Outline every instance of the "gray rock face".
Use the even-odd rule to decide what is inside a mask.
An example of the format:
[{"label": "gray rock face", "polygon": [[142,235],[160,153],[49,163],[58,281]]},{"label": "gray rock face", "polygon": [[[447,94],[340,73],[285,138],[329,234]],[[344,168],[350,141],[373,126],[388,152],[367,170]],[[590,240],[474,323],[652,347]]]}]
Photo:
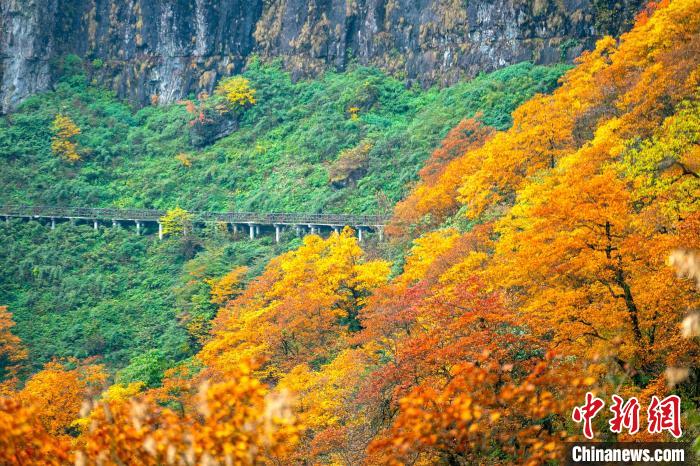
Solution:
[{"label": "gray rock face", "polygon": [[56,76],[59,59],[70,53],[82,57],[93,77],[139,105],[154,100],[170,102],[193,92],[210,91],[219,77],[239,72],[253,52],[264,59],[280,57],[296,77],[312,75],[328,67],[342,69],[352,62],[375,65],[408,80],[417,80],[423,85],[447,83],[524,60],[545,64],[573,58],[603,33],[617,34],[627,26],[641,0],[219,0],[3,0],[0,4],[0,111],[9,111],[30,94],[49,88]]},{"label": "gray rock face", "polygon": [[[52,56],[51,52],[54,47],[53,35],[43,22],[46,17],[55,14],[55,6],[35,1],[10,0],[0,3],[0,13],[2,17],[0,32],[0,110],[6,110],[12,108],[28,95],[39,90],[45,89],[50,85],[51,77],[49,62]],[[48,9],[50,5],[54,10]]]}]

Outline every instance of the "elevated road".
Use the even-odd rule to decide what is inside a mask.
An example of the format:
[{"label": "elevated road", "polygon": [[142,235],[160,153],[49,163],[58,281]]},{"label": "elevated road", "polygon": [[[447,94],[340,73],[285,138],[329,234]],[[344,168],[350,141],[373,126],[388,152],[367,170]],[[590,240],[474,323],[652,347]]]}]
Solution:
[{"label": "elevated road", "polygon": [[[327,214],[283,213],[225,212],[191,211],[193,224],[221,223],[230,226],[236,234],[239,227],[247,228],[251,240],[262,230],[274,228],[276,240],[279,241],[283,228],[294,228],[298,234],[309,232],[319,234],[323,230],[338,231],[348,225],[356,230],[361,240],[363,231],[375,231],[383,240],[383,230],[388,218],[376,215]],[[150,209],[129,209],[76,207],[1,205],[0,210],[0,217],[13,218],[47,219],[54,229],[57,220],[66,220],[74,222],[78,220],[91,222],[96,230],[102,222],[111,222],[114,227],[126,222],[135,223],[137,234],[141,233],[142,225],[149,223],[158,224],[159,238],[163,238],[161,220],[167,211]]]}]

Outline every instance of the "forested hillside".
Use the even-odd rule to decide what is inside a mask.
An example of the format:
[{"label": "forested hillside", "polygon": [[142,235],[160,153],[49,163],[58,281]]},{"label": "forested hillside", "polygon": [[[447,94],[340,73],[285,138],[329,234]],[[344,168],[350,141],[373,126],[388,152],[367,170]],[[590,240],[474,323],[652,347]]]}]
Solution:
[{"label": "forested hillside", "polygon": [[[5,376],[0,403],[0,460],[12,464],[281,464],[378,465],[561,464],[567,442],[586,440],[582,403],[588,398],[637,400],[641,406],[638,432],[623,422],[615,432],[608,403],[590,423],[596,441],[682,441],[700,452],[699,369],[700,303],[700,3],[695,0],[650,2],[637,16],[634,29],[618,38],[604,37],[569,70],[518,65],[442,90],[411,90],[365,67],[294,84],[277,68],[252,63],[243,80],[237,79],[220,96],[246,104],[220,112],[240,125],[233,133],[207,145],[190,137],[223,101],[209,96],[165,108],[154,106],[132,113],[72,72],[56,92],[33,98],[1,126],[11,188],[6,200],[60,203],[83,196],[95,203],[160,207],[376,211],[393,204],[388,244],[360,243],[351,229],[325,237],[312,235],[245,253],[255,245],[204,232],[195,248],[191,234],[173,235],[162,243],[117,232],[96,233],[67,225],[53,232],[15,221],[0,228],[13,234],[20,246],[59,233],[68,246],[81,233],[85,244],[69,246],[93,255],[120,243],[125,275],[143,267],[141,289],[116,280],[109,291],[120,299],[181,299],[191,311],[174,327],[172,309],[151,313],[148,322],[173,330],[135,348],[169,352],[166,365],[140,356],[113,377],[122,359],[98,351],[48,363],[35,374],[32,359],[31,304],[43,302],[38,287],[22,283],[20,276],[49,282],[59,275],[55,268],[18,266],[3,278],[1,299],[19,299],[24,310],[0,309],[0,350]],[[89,123],[119,107],[121,131],[101,153],[94,142],[104,126]],[[661,428],[655,417],[660,400],[678,401],[678,426]],[[4,255],[11,262],[54,251],[42,244]],[[55,115],[66,115],[82,129],[57,136]],[[161,257],[179,278],[148,271]],[[151,180],[161,181],[159,189],[126,189]],[[46,182],[14,181],[33,171]],[[56,155],[58,149],[81,155],[77,162]],[[74,267],[75,279],[60,278],[67,285],[90,272]],[[28,140],[36,150],[11,151]],[[167,349],[186,338],[188,349]]]},{"label": "forested hillside", "polygon": [[[4,164],[0,179],[5,188],[0,195],[0,202],[63,205],[171,208],[178,205],[188,210],[211,210],[317,212],[375,212],[381,207],[388,209],[400,199],[433,146],[461,119],[481,111],[484,123],[499,129],[509,127],[514,108],[532,95],[553,89],[565,66],[539,67],[524,63],[441,90],[406,89],[404,84],[371,68],[357,68],[346,73],[326,73],[317,80],[294,82],[278,67],[252,63],[244,75],[254,92],[256,104],[235,115],[208,111],[201,100],[145,108],[135,112],[108,92],[88,84],[78,57],[71,56],[64,58],[64,77],[54,91],[29,98],[18,111],[0,120],[0,151]],[[81,161],[71,164],[51,152],[52,123],[57,114],[68,117],[81,131],[75,137]]]},{"label": "forested hillside", "polygon": [[[64,59],[64,77],[54,91],[29,98],[18,111],[0,120],[0,156],[2,160],[0,204],[170,208],[222,211],[375,213],[388,210],[403,195],[432,148],[447,130],[466,115],[480,114],[484,122],[498,129],[510,126],[512,109],[533,95],[553,89],[565,67],[539,67],[524,63],[446,89],[406,89],[402,83],[373,69],[361,68],[345,73],[328,73],[318,80],[294,82],[277,66],[264,66],[254,61],[245,74],[256,103],[237,113],[219,113],[211,104],[216,96],[135,110],[106,91],[87,82],[82,63],[75,56]],[[206,327],[217,307],[209,301],[207,279],[218,279],[234,266],[249,266],[246,278],[255,277],[273,256],[300,243],[292,234],[278,247],[267,237],[251,242],[213,231],[199,231],[188,249],[173,237],[161,244],[152,236],[137,237],[132,231],[110,229],[109,225],[94,233],[91,225],[60,223],[55,231],[37,223],[17,220],[0,224],[7,247],[0,249],[0,303],[9,307],[17,324],[15,330],[30,351],[26,376],[54,357],[97,358],[113,372],[126,366],[136,355],[135,367],[151,364],[156,375],[144,375],[158,381],[164,369],[193,355],[199,346],[189,327],[192,319]],[[75,161],[55,147],[57,114],[75,127],[68,141],[74,145]],[[213,135],[233,126],[238,129],[213,141]]]}]

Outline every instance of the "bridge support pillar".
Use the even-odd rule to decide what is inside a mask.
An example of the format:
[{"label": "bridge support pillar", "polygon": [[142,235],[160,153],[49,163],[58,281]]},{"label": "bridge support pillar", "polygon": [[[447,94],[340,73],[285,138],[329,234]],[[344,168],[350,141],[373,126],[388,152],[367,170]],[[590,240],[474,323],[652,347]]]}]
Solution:
[{"label": "bridge support pillar", "polygon": [[301,233],[300,229],[302,228],[298,225],[295,225],[295,233],[297,237],[299,237]]},{"label": "bridge support pillar", "polygon": [[238,228],[237,224],[233,223],[232,224],[232,231],[234,236],[236,236],[238,233]]},{"label": "bridge support pillar", "polygon": [[137,235],[140,235],[141,233],[141,222],[139,221],[135,221],[136,227],[136,231]]},{"label": "bridge support pillar", "polygon": [[338,226],[334,226],[332,227],[334,232],[337,234],[339,234],[339,228]]},{"label": "bridge support pillar", "polygon": [[163,238],[163,227],[161,222],[158,222],[158,232],[159,240],[162,240]]},{"label": "bridge support pillar", "polygon": [[76,223],[76,219],[72,217],[70,218],[69,219],[71,225],[75,225]]},{"label": "bridge support pillar", "polygon": [[117,228],[118,226],[118,224],[116,220],[114,218],[112,221],[112,226],[113,228]]},{"label": "bridge support pillar", "polygon": [[249,235],[250,239],[255,239],[256,229],[257,229],[255,225],[251,224],[248,224],[249,228]]},{"label": "bridge support pillar", "polygon": [[357,227],[358,233],[358,241],[361,242],[363,241],[362,227]]},{"label": "bridge support pillar", "polygon": [[276,224],[274,225],[275,229],[275,239],[276,243],[279,243],[280,241],[281,229],[280,225]]},{"label": "bridge support pillar", "polygon": [[308,226],[309,230],[312,235],[316,233],[314,225],[309,224]]},{"label": "bridge support pillar", "polygon": [[93,227],[96,232],[98,229],[98,221],[97,219],[93,219]]},{"label": "bridge support pillar", "polygon": [[55,220],[55,218],[53,217],[51,217],[51,230],[54,230],[56,225]]},{"label": "bridge support pillar", "polygon": [[259,225],[255,225],[255,232],[256,236],[259,236],[260,234],[260,227]]},{"label": "bridge support pillar", "polygon": [[380,226],[376,226],[379,237],[379,241],[382,242],[384,237],[384,235],[383,228]]}]

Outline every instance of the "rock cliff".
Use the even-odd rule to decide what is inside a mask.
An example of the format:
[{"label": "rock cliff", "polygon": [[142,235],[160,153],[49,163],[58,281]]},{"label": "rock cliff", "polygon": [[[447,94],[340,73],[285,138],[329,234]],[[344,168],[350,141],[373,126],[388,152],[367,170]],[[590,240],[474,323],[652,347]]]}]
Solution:
[{"label": "rock cliff", "polygon": [[219,77],[240,71],[252,53],[264,59],[281,58],[295,77],[310,75],[329,67],[341,69],[352,63],[375,65],[410,81],[418,81],[421,85],[452,83],[460,78],[525,60],[543,64],[572,59],[604,33],[617,34],[627,27],[640,0],[217,0],[4,0],[0,5],[0,111],[9,111],[28,95],[49,88],[60,69],[62,58],[70,54],[78,55],[93,78],[140,105],[155,99],[167,103],[195,91],[210,90]]}]

